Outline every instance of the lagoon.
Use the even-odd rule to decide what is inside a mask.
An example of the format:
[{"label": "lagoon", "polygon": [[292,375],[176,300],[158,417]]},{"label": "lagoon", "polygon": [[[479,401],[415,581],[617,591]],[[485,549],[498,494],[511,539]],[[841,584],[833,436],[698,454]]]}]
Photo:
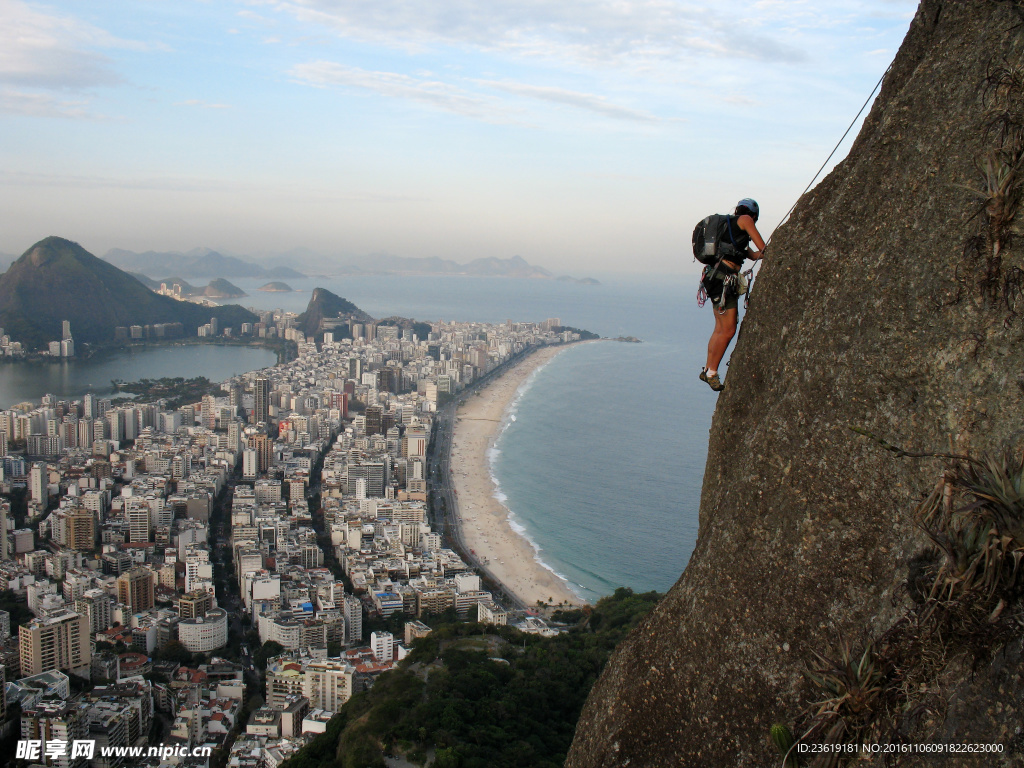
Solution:
[{"label": "lagoon", "polygon": [[79,399],[88,393],[109,397],[113,392],[111,380],[137,381],[142,378],[182,377],[187,378],[203,376],[216,383],[246,372],[272,366],[278,361],[275,351],[264,347],[208,344],[183,345],[133,348],[92,358],[45,362],[15,362],[0,364],[0,408],[9,408],[21,402],[29,401],[38,404],[43,395],[52,394],[61,399]]}]

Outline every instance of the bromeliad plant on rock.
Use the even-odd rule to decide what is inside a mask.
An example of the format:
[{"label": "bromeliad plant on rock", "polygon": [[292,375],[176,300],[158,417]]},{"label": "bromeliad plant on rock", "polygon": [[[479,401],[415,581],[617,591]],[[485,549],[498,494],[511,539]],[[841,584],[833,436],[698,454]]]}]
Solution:
[{"label": "bromeliad plant on rock", "polygon": [[868,643],[857,653],[846,639],[839,641],[836,652],[828,656],[813,651],[814,664],[805,674],[817,688],[817,694],[825,696],[814,704],[817,709],[809,735],[812,739],[819,736],[828,744],[850,743],[860,744],[871,734],[883,707],[890,669],[888,664],[876,654],[873,643]]},{"label": "bromeliad plant on rock", "polygon": [[1024,457],[1007,452],[1000,458],[985,456],[979,460],[965,457],[944,474],[940,482],[918,510],[917,521],[943,556],[924,606],[924,617],[941,621],[953,618],[977,625],[980,621],[993,625],[1007,605],[1019,597],[1024,576]]},{"label": "bromeliad plant on rock", "polygon": [[1003,304],[1007,312],[1003,325],[1008,328],[1018,316],[1017,303],[1024,295],[1024,272],[1019,258],[1011,258],[1016,219],[1024,200],[1024,65],[990,62],[979,92],[986,136],[992,143],[990,149],[976,160],[974,177],[956,186],[967,191],[980,203],[971,218],[979,220],[980,226],[965,238],[961,260],[954,265],[953,276],[957,286],[954,297],[947,301],[938,301],[940,306],[957,304],[976,285],[983,299],[993,305]]},{"label": "bromeliad plant on rock", "polygon": [[[857,652],[843,639],[833,653],[813,653],[804,675],[810,684],[810,702],[795,722],[803,733],[794,743],[829,744],[834,751],[814,753],[809,766],[831,768],[857,758],[855,744],[906,739],[922,727],[933,730],[941,725],[947,703],[941,685],[943,671],[958,662],[976,664],[989,658],[1024,629],[1024,455],[1010,450],[997,457],[910,453],[858,429],[901,457],[942,458],[950,462],[927,498],[916,509],[916,521],[934,546],[913,559],[907,586],[915,605],[874,642],[865,642]],[[786,748],[775,738],[787,766],[803,765],[798,749]],[[835,745],[851,747],[851,751],[835,750]]]}]

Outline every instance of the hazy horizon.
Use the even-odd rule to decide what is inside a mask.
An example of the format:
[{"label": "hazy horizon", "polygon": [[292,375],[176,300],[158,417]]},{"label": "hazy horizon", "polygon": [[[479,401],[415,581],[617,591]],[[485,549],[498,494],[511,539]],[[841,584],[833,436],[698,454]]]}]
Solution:
[{"label": "hazy horizon", "polygon": [[[188,250],[151,252],[173,254],[188,257],[190,253],[214,251],[225,257],[235,257],[268,269],[281,266],[289,266],[305,275],[304,279],[315,279],[322,276],[333,279],[354,276],[349,271],[330,272],[332,266],[354,266],[378,256],[395,256],[399,254],[375,253],[363,255],[334,255],[311,252],[311,264],[299,261],[290,263],[283,261],[289,252],[242,253],[199,246]],[[555,278],[565,275],[577,279],[592,278],[602,281],[627,281],[632,277],[699,274],[703,267],[687,253],[682,253],[679,268],[666,272],[660,272],[656,269],[630,268],[583,269],[572,273],[549,269]],[[435,277],[475,277],[485,279],[537,279],[513,277],[502,275],[472,275],[453,273],[434,272],[423,274]],[[0,252],[0,273],[6,270],[11,264],[44,238],[28,246],[21,254]],[[220,275],[193,275],[187,282],[204,284],[215,277],[225,277]],[[94,255],[108,262],[107,256],[113,248],[105,252],[95,252],[87,244],[77,243]],[[367,272],[363,275],[383,277],[416,273],[388,272]],[[175,268],[169,267],[166,274],[155,275],[145,274],[152,279],[160,279],[171,276]],[[227,275],[229,281],[262,279]],[[527,260],[530,266],[548,269],[545,264]],[[468,265],[473,259],[459,260],[451,259],[462,266]],[[131,251],[139,256],[147,251]],[[137,270],[119,267],[131,273]]]}]

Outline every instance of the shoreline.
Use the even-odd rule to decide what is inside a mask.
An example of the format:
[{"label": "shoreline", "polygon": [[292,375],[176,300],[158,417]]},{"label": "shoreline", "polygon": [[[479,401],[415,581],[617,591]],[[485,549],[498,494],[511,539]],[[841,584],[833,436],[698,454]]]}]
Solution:
[{"label": "shoreline", "polygon": [[242,337],[215,337],[211,338],[193,337],[175,337],[177,338],[139,340],[134,343],[89,345],[84,343],[82,353],[69,358],[60,358],[37,352],[27,353],[17,357],[0,356],[0,364],[13,365],[40,366],[78,362],[102,361],[124,354],[130,355],[140,351],[156,350],[169,347],[182,346],[215,346],[248,347],[268,349],[276,354],[277,362],[272,367],[290,362],[295,359],[296,354],[294,342],[269,341],[257,338],[249,339]]},{"label": "shoreline", "polygon": [[492,474],[491,450],[505,428],[508,409],[520,396],[522,387],[536,371],[571,345],[540,348],[482,389],[466,398],[456,412],[451,451],[452,482],[458,498],[458,519],[464,545],[506,589],[532,608],[539,603],[581,605],[587,602],[572,591],[567,582],[541,561],[538,549],[524,534],[516,531],[510,518],[511,510],[497,498],[499,489]]}]

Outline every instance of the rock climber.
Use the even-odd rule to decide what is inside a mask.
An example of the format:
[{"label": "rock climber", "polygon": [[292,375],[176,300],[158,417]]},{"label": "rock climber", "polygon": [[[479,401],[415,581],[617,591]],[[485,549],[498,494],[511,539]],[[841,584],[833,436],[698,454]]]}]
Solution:
[{"label": "rock climber", "polygon": [[[721,239],[723,255],[717,267],[706,270],[702,283],[712,304],[715,321],[715,327],[708,344],[707,362],[699,375],[700,380],[707,382],[713,391],[721,391],[724,387],[719,375],[718,368],[736,331],[738,318],[738,299],[746,290],[745,280],[741,273],[744,259],[761,260],[765,245],[756,227],[759,211],[758,203],[749,197],[738,202],[733,215],[728,216],[727,230]],[[756,248],[750,247],[751,242]]]}]

